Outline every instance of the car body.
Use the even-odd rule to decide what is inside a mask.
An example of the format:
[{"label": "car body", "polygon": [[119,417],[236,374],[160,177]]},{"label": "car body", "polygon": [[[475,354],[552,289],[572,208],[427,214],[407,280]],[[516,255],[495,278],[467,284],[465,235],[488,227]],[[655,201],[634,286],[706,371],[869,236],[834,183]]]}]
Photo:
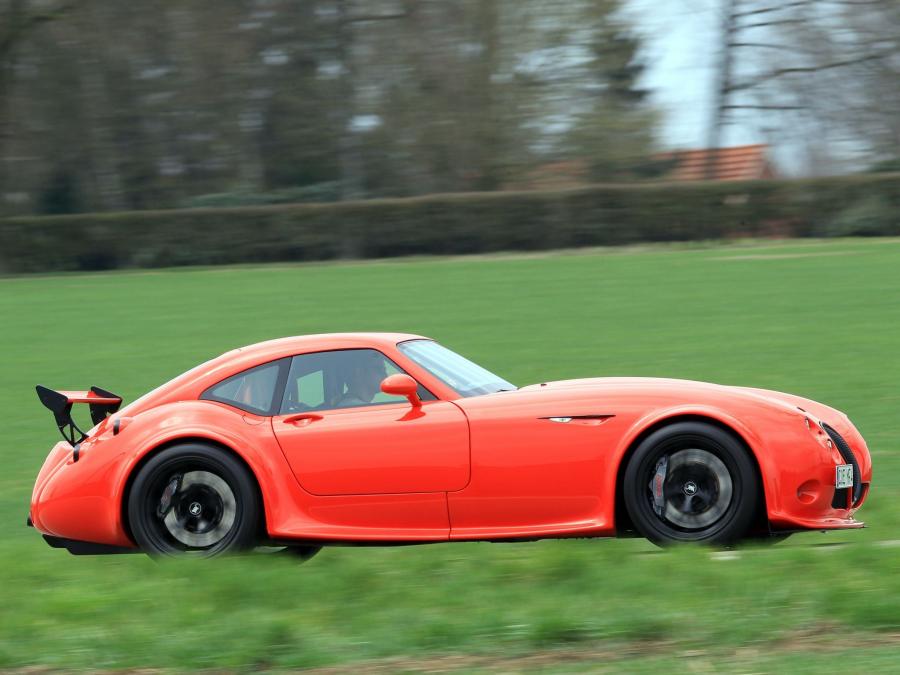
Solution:
[{"label": "car body", "polygon": [[[284,338],[235,349],[190,370],[118,410],[118,398],[108,392],[58,392],[57,424],[63,430],[71,403],[91,403],[96,426],[85,434],[74,433],[54,446],[38,475],[28,519],[53,544],[78,552],[126,551],[139,549],[129,518],[129,495],[140,472],[156,454],[185,443],[202,443],[232,458],[245,469],[258,490],[261,511],[260,540],[277,543],[392,543],[616,536],[634,532],[636,523],[622,495],[630,489],[638,503],[665,511],[666,487],[644,494],[646,475],[666,479],[663,459],[631,489],[623,484],[630,459],[651,436],[676,424],[700,424],[729,436],[745,455],[748,476],[747,491],[756,491],[753,519],[743,525],[739,536],[863,527],[853,516],[866,498],[872,472],[871,457],[862,436],[843,413],[807,399],[771,391],[668,379],[640,378],[596,378],[540,383],[516,389],[498,377],[486,390],[460,391],[455,372],[485,374],[423,336],[389,333],[349,333]],[[382,358],[398,383],[413,378],[417,391],[339,407],[328,393],[328,363],[371,355]],[[835,479],[837,466],[853,466],[853,485],[837,489]],[[677,498],[690,505],[698,485],[685,481]],[[708,472],[717,500],[733,488]],[[274,387],[268,407],[266,387]],[[687,505],[690,514],[704,507]],[[454,365],[434,365],[443,358]]]}]

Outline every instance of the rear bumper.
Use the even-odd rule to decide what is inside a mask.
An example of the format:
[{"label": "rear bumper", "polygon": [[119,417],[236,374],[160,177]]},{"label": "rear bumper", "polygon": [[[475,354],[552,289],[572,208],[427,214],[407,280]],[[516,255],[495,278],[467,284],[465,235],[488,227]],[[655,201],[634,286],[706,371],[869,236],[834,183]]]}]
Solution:
[{"label": "rear bumper", "polygon": [[[65,548],[70,554],[77,555],[101,555],[116,554],[139,553],[139,549],[131,547],[125,547],[63,538],[46,534],[42,534],[44,539],[51,548]],[[30,514],[26,520],[26,526],[34,529],[34,523]]]},{"label": "rear bumper", "polygon": [[[121,465],[125,457],[124,453],[115,454],[110,460],[91,451],[83,452],[78,462],[73,459],[74,447],[66,442],[59,442],[51,450],[40,471],[33,490],[28,518],[29,523],[42,534],[61,541],[91,542],[116,548],[127,548],[134,545],[123,530],[120,507],[121,497],[116,488],[120,485]],[[87,441],[82,448],[89,446]]]}]

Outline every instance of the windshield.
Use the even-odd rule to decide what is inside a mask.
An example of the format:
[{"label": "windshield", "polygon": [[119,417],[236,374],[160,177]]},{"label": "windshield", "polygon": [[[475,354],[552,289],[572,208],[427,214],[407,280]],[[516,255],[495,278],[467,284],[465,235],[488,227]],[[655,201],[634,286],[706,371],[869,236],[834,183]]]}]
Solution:
[{"label": "windshield", "polygon": [[464,397],[474,396],[516,389],[514,385],[469,360],[431,340],[411,340],[398,344],[400,351]]}]

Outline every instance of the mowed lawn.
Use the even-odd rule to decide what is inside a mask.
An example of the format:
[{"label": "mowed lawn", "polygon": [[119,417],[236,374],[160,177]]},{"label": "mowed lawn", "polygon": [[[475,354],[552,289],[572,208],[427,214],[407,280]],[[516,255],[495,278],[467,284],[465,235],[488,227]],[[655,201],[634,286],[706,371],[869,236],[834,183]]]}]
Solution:
[{"label": "mowed lawn", "polygon": [[[754,670],[891,669],[900,620],[900,240],[836,240],[478,258],[156,271],[0,279],[0,415],[0,669],[33,666],[68,669],[279,669],[373,662],[386,671],[455,663],[469,669],[570,671],[588,667],[656,671],[664,666]],[[870,526],[861,532],[799,535],[782,544],[720,553],[694,547],[660,552],[641,540],[581,540],[507,544],[470,543],[391,548],[331,548],[303,567],[275,557],[157,563],[140,556],[86,558],[51,549],[25,523],[32,481],[57,434],[49,412],[41,407],[32,389],[36,382],[64,389],[101,385],[130,400],[171,377],[232,347],[285,335],[351,330],[398,330],[430,335],[518,384],[581,376],[644,375],[697,379],[784,390],[821,400],[848,413],[868,440],[876,464],[872,495],[860,515]]]}]

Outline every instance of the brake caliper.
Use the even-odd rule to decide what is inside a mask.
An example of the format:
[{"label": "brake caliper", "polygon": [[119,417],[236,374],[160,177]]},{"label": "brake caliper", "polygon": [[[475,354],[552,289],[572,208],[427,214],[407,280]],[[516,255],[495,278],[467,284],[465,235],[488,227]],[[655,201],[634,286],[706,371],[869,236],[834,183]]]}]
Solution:
[{"label": "brake caliper", "polygon": [[649,486],[653,500],[653,506],[655,513],[662,518],[665,508],[665,501],[664,488],[668,465],[668,456],[663,456],[657,464],[656,469]]},{"label": "brake caliper", "polygon": [[164,518],[171,508],[174,495],[179,491],[182,477],[181,475],[176,475],[169,482],[163,492],[157,509],[157,514],[160,518]]}]

